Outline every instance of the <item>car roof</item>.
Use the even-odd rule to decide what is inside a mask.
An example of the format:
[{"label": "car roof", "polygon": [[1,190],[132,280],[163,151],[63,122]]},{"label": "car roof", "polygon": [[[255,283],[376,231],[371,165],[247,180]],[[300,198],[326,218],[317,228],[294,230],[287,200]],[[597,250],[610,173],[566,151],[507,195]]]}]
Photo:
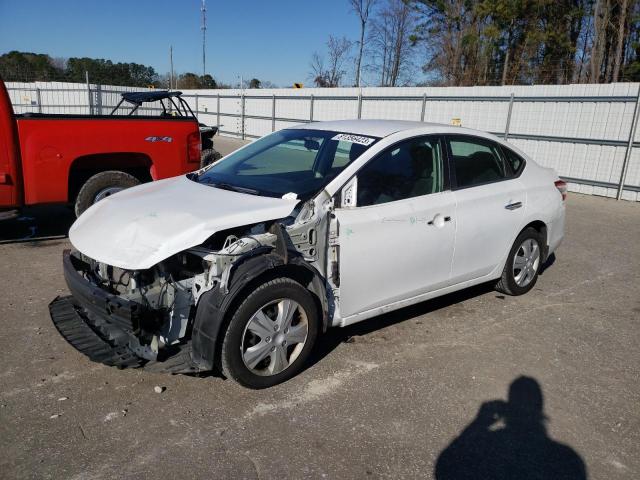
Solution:
[{"label": "car roof", "polygon": [[453,133],[482,136],[488,138],[497,139],[495,136],[482,131],[449,125],[436,123],[422,122],[416,121],[359,119],[361,120],[343,120],[320,122],[312,122],[299,125],[292,128],[334,131],[382,138],[398,132],[419,129],[419,134],[442,133]]},{"label": "car roof", "polygon": [[131,103],[139,105],[144,102],[149,102],[156,101],[173,97],[177,97],[183,94],[179,91],[155,90],[149,90],[151,91],[127,92],[122,93],[122,98],[127,101]]}]

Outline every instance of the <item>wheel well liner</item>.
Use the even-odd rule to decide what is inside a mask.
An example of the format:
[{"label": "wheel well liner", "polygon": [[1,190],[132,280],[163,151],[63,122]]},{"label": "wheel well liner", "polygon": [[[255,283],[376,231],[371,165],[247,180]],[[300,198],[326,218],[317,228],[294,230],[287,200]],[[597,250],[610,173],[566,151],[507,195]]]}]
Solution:
[{"label": "wheel well liner", "polygon": [[274,278],[281,277],[288,277],[298,282],[310,292],[315,301],[322,320],[322,330],[326,330],[328,323],[328,308],[325,284],[319,273],[298,254],[290,251],[286,257],[279,254],[274,249],[266,248],[254,254],[241,257],[233,266],[233,270],[229,279],[226,291],[218,286],[203,294],[198,303],[192,333],[192,359],[203,370],[210,370],[219,366],[219,355],[224,329],[230,320],[230,315],[238,304],[259,285]]},{"label": "wheel well liner", "polygon": [[68,183],[68,201],[73,202],[78,194],[83,184],[92,176],[103,171],[114,170],[125,172],[135,177],[142,183],[148,182],[152,180],[151,169],[153,162],[149,156],[143,153],[133,152],[119,152],[115,153],[107,153],[87,155],[76,158],[72,163],[69,170]]}]

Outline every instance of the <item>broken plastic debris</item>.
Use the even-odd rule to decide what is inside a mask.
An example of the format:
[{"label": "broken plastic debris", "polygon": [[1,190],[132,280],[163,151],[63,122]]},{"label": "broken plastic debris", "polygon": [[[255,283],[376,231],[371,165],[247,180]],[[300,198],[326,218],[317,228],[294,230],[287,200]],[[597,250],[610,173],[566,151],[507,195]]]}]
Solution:
[{"label": "broken plastic debris", "polygon": [[64,396],[66,397],[62,397],[58,398],[58,401],[64,401],[68,400],[68,397]]},{"label": "broken plastic debris", "polygon": [[62,415],[60,414],[54,414],[50,416],[50,419],[55,419],[60,417]]}]

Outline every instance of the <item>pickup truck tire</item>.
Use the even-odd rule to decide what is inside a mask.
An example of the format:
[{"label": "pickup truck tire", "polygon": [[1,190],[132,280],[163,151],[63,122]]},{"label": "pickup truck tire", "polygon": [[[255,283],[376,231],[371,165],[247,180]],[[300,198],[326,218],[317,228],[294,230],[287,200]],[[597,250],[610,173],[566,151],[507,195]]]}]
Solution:
[{"label": "pickup truck tire", "polygon": [[105,197],[124,189],[141,184],[139,180],[130,174],[120,171],[104,171],[91,176],[82,186],[76,199],[74,208],[77,218],[87,209],[96,202]]},{"label": "pickup truck tire", "polygon": [[219,152],[214,149],[206,149],[201,152],[201,161],[200,168],[204,168],[204,167],[216,162],[222,158],[222,156]]}]

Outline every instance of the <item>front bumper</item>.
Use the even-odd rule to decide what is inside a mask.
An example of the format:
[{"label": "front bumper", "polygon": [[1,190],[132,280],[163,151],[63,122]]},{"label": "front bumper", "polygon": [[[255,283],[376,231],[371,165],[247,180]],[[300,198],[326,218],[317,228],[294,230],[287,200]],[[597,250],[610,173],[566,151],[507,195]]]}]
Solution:
[{"label": "front bumper", "polygon": [[199,370],[191,360],[190,344],[174,346],[167,350],[159,357],[146,342],[140,342],[156,321],[154,312],[137,303],[112,294],[93,284],[83,277],[78,271],[83,269],[82,262],[71,255],[69,249],[63,252],[63,269],[66,282],[72,295],[64,297],[57,297],[49,306],[51,318],[58,331],[72,346],[87,356],[93,361],[121,368],[133,368],[145,366],[156,371],[168,371],[172,373],[191,373]]}]

